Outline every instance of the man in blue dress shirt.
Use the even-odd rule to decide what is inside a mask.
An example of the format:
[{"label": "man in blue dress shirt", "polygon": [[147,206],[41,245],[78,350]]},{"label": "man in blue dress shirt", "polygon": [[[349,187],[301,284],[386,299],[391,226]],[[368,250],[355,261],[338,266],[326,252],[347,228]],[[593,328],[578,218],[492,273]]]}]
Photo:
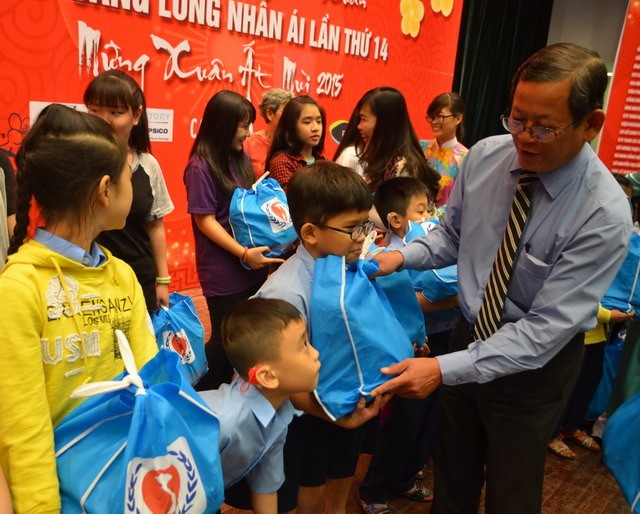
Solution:
[{"label": "man in blue dress shirt", "polygon": [[[628,204],[619,186],[589,145],[603,126],[605,115],[602,109],[608,70],[597,53],[573,44],[555,44],[538,51],[520,67],[513,80],[510,111],[503,116],[503,124],[511,135],[491,137],[477,143],[467,155],[447,206],[446,221],[437,229],[400,250],[381,254],[377,257],[383,275],[401,267],[416,269],[440,268],[458,262],[461,317],[452,339],[451,353],[434,358],[410,359],[384,370],[399,376],[376,389],[375,394],[391,391],[405,397],[424,397],[442,383],[442,410],[434,470],[436,495],[431,513],[477,513],[482,486],[486,478],[486,513],[537,513],[541,511],[545,449],[578,374],[583,352],[583,332],[595,326],[598,303],[623,261],[632,228]],[[517,250],[498,331],[481,341],[474,334],[474,325],[482,304],[492,267],[504,234],[520,174],[524,170],[538,175],[531,187],[531,206]]]}]

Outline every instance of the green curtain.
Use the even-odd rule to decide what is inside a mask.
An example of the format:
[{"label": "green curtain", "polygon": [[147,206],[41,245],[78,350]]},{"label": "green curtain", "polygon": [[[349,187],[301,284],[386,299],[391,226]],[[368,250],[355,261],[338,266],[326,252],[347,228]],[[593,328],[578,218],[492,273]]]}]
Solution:
[{"label": "green curtain", "polygon": [[480,139],[492,135],[504,133],[499,117],[509,106],[509,94],[511,79],[520,64],[533,53],[546,45],[553,0],[540,0],[533,2],[529,0],[464,0],[453,86],[453,90],[459,93],[466,102],[467,110],[465,118],[466,134],[464,144],[469,147]]}]

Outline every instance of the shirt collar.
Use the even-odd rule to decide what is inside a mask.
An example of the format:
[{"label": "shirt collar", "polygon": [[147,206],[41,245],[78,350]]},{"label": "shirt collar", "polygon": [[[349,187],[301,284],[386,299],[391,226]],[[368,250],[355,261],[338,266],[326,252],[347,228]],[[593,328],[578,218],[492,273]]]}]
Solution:
[{"label": "shirt collar", "polygon": [[[458,141],[456,137],[454,135],[453,139],[450,140],[441,145],[440,148],[446,149],[455,147],[458,143]],[[437,144],[437,140],[436,138],[436,142]]]},{"label": "shirt collar", "polygon": [[[538,173],[537,174],[539,181],[552,199],[555,199],[560,192],[569,184],[576,180],[579,171],[588,160],[591,149],[589,143],[585,143],[580,151],[573,159],[551,171]],[[521,170],[519,166],[516,153],[509,173],[512,173]]]},{"label": "shirt collar", "polygon": [[247,395],[248,402],[255,417],[264,428],[268,427],[269,425],[276,416],[282,418],[287,425],[290,421],[295,413],[295,409],[289,400],[285,401],[281,407],[276,411],[269,401],[260,392],[257,388],[247,382],[244,382],[240,379],[241,386],[248,388],[242,394]]},{"label": "shirt collar", "polygon": [[61,255],[73,261],[88,267],[97,267],[105,263],[107,259],[105,254],[99,246],[93,241],[91,245],[90,252],[86,252],[85,250],[74,244],[39,227],[34,236],[34,240]]}]

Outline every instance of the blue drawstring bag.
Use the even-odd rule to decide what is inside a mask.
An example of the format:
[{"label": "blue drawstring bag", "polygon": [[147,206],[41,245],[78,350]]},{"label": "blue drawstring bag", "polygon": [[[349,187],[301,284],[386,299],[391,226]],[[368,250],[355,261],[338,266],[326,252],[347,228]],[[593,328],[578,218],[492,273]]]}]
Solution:
[{"label": "blue drawstring bag", "polygon": [[629,312],[635,309],[635,314],[634,318],[640,319],[640,235],[635,231],[631,236],[627,255],[612,284],[601,301],[601,305],[607,309],[617,309],[623,312]]},{"label": "blue drawstring bag", "polygon": [[205,353],[204,328],[200,321],[193,301],[190,297],[174,292],[169,295],[169,307],[162,306],[151,317],[155,335],[159,348],[164,348],[176,352],[180,357],[184,372],[193,386],[208,370],[208,365]]},{"label": "blue drawstring bag", "polygon": [[297,235],[292,222],[285,193],[276,180],[267,177],[268,171],[249,189],[238,188],[233,192],[229,212],[229,218],[234,237],[238,243],[245,247],[252,248],[262,246],[268,246],[271,250],[264,255],[270,257],[279,257],[288,251],[297,239]]},{"label": "blue drawstring bag", "polygon": [[608,406],[616,375],[619,367],[623,349],[626,331],[618,334],[612,343],[606,345],[604,351],[603,373],[601,379],[588,407],[586,414],[586,419],[596,419],[602,414],[607,412]]},{"label": "blue drawstring bag", "polygon": [[413,284],[416,290],[421,291],[425,297],[433,303],[458,294],[458,280],[457,265],[453,265],[447,267],[435,270],[428,270],[417,272],[412,278]]},{"label": "blue drawstring bag", "polygon": [[68,414],[54,430],[55,446],[63,514],[106,512],[143,513],[167,512],[197,514],[216,512],[224,500],[223,482],[218,445],[219,426],[216,417],[193,389],[180,369],[179,356],[163,349],[138,372],[126,337],[120,331],[116,332],[126,371],[110,382],[89,383],[75,390],[71,397],[90,397]]},{"label": "blue drawstring bag", "polygon": [[615,477],[625,497],[634,513],[640,514],[640,443],[640,415],[640,392],[638,392],[619,407],[608,420],[603,433],[603,461]]},{"label": "blue drawstring bag", "polygon": [[315,260],[315,265],[310,312],[311,342],[319,352],[322,364],[315,394],[318,401],[330,418],[334,420],[354,410],[360,397],[369,395],[374,388],[389,380],[390,376],[382,374],[380,368],[394,364],[413,356],[412,344],[376,280],[370,280],[369,276],[377,270],[377,263],[360,259],[347,269],[344,257],[330,256]]}]

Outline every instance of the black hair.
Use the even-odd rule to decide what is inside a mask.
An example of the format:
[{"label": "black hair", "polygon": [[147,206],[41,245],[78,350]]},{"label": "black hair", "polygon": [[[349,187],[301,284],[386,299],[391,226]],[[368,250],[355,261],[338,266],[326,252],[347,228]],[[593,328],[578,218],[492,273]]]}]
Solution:
[{"label": "black hair", "polygon": [[324,148],[324,144],[326,132],[326,115],[324,110],[312,97],[305,95],[295,97],[288,101],[283,110],[269,151],[266,160],[268,171],[270,160],[279,153],[284,152],[297,156],[302,149],[302,144],[299,139],[297,133],[297,126],[302,110],[305,105],[313,105],[317,107],[320,113],[322,120],[322,132],[318,144],[312,149],[312,153],[316,159],[321,158]]},{"label": "black hair", "polygon": [[606,65],[597,52],[572,43],[556,43],[541,49],[526,60],[515,73],[511,86],[510,99],[512,104],[517,86],[520,81],[527,81],[544,83],[561,81],[569,77],[571,81],[571,88],[569,98],[569,107],[574,118],[574,126],[578,126],[587,115],[596,109],[602,109],[604,104],[604,96],[608,80]]},{"label": "black hair", "polygon": [[429,191],[423,182],[413,177],[395,177],[382,183],[374,196],[373,203],[385,227],[389,228],[388,219],[387,219],[389,213],[394,212],[406,217],[407,210],[412,198],[420,194],[429,195]]},{"label": "black hair", "polygon": [[10,254],[16,252],[25,240],[29,223],[29,212],[33,197],[46,224],[52,225],[64,219],[75,224],[81,224],[90,208],[92,193],[106,174],[117,185],[127,161],[129,151],[125,143],[119,140],[106,122],[98,117],[77,111],[59,104],[51,104],[43,110],[25,137],[16,155],[17,173],[17,202],[16,225],[9,249]]},{"label": "black hair", "polygon": [[463,99],[456,92],[445,92],[447,93],[442,93],[435,97],[428,106],[426,114],[432,118],[434,118],[442,109],[446,108],[455,116],[462,116],[462,121],[456,126],[456,137],[458,141],[462,142],[464,137],[464,126],[465,104]]},{"label": "black hair", "polygon": [[283,330],[287,328],[291,322],[302,320],[302,316],[298,309],[285,300],[262,298],[252,298],[237,305],[223,321],[221,331],[224,349],[230,362],[240,376],[246,379],[249,369],[259,363],[278,360],[280,356],[280,345]]},{"label": "black hair", "polygon": [[372,137],[362,154],[362,161],[365,165],[365,175],[369,182],[370,189],[374,192],[385,179],[385,175],[392,160],[401,157],[406,159],[405,169],[411,175],[423,181],[429,189],[431,196],[435,197],[439,189],[440,175],[429,166],[423,152],[416,134],[411,123],[405,99],[401,92],[391,87],[379,87],[366,94],[362,100],[362,106],[368,106],[376,117],[376,123]]},{"label": "black hair", "polygon": [[299,170],[293,177],[289,183],[287,193],[288,204],[293,224],[298,234],[305,223],[309,222],[317,224],[322,224],[328,219],[341,213],[353,210],[358,211],[369,211],[372,205],[371,194],[362,178],[353,170],[327,160],[320,160]]},{"label": "black hair", "polygon": [[206,105],[201,124],[190,153],[190,157],[196,155],[200,157],[206,161],[211,171],[211,175],[215,185],[222,190],[225,195],[230,197],[237,186],[232,176],[230,163],[234,163],[237,175],[243,187],[249,188],[255,180],[255,175],[250,160],[242,149],[234,150],[232,146],[239,124],[243,122],[252,123],[256,120],[256,111],[251,102],[238,93],[228,90],[222,90],[214,95]]},{"label": "black hair", "polygon": [[84,93],[83,100],[87,107],[91,105],[105,107],[130,109],[134,115],[141,109],[141,113],[137,125],[133,126],[128,140],[129,146],[139,152],[151,152],[151,144],[149,134],[149,126],[144,93],[135,79],[120,70],[113,69],[102,72],[91,81]]}]

